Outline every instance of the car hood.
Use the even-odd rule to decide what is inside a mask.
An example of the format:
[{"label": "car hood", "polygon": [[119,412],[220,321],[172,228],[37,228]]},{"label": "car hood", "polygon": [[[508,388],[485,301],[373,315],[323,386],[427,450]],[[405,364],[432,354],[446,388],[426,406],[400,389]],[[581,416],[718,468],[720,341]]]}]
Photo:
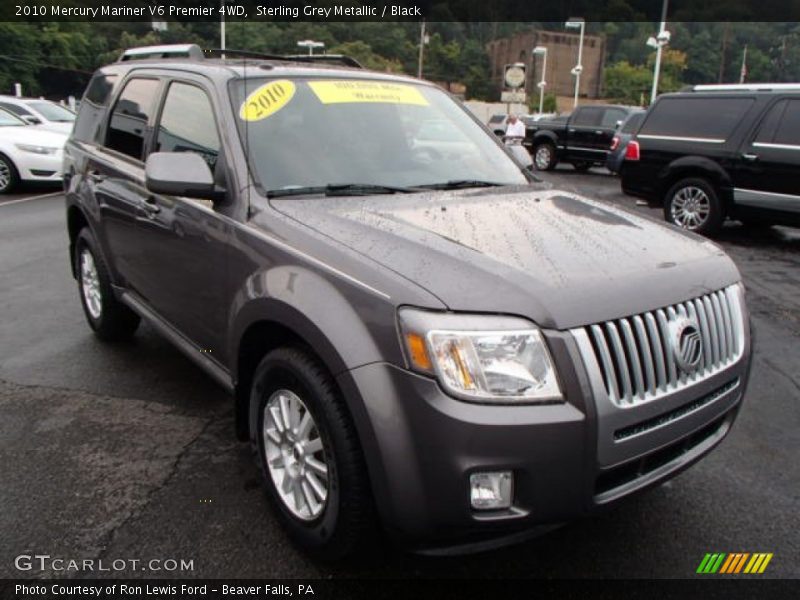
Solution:
[{"label": "car hood", "polygon": [[4,141],[8,141],[18,143],[62,148],[66,141],[67,135],[46,130],[34,125],[26,126],[10,126],[0,128],[0,135]]},{"label": "car hood", "polygon": [[564,329],[634,314],[682,301],[739,281],[740,277],[735,265],[716,244],[606,203],[564,191],[526,186],[513,187],[406,195],[307,199],[287,198],[270,201],[277,210],[364,255],[436,295],[450,310],[515,314],[526,316],[544,327]]}]

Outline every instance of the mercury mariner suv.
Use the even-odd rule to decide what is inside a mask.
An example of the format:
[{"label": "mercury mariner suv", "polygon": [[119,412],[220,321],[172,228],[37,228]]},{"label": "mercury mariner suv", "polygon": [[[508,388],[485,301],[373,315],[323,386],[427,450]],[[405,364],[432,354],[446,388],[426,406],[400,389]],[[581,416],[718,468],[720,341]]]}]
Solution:
[{"label": "mercury mariner suv", "polygon": [[195,46],[135,48],[93,75],[63,161],[70,258],[88,324],[103,341],[129,337],[144,318],[234,396],[238,434],[252,443],[271,503],[297,544],[323,557],[338,557],[362,547],[365,537],[380,526],[399,543],[415,549],[468,548],[505,541],[602,509],[639,490],[664,481],[701,458],[726,437],[741,405],[750,363],[749,323],[739,271],[718,246],[689,233],[537,180],[516,149],[506,147],[444,90],[418,79],[368,71],[345,57],[282,57],[226,51],[225,59]]}]

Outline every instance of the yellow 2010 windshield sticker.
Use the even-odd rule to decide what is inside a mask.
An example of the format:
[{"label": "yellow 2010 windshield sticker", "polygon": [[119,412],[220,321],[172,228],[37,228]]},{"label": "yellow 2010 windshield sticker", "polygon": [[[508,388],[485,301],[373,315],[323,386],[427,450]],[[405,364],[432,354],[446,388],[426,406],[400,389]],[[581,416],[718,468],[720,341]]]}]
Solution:
[{"label": "yellow 2010 windshield sticker", "polygon": [[308,84],[323,104],[348,103],[381,103],[406,104],[426,106],[430,103],[415,86],[410,85],[376,81],[348,80],[338,80],[336,81],[313,81]]},{"label": "yellow 2010 windshield sticker", "polygon": [[239,115],[242,120],[249,121],[258,121],[266,118],[276,113],[290,102],[295,93],[295,84],[289,80],[275,80],[261,86],[248,95],[240,108]]}]

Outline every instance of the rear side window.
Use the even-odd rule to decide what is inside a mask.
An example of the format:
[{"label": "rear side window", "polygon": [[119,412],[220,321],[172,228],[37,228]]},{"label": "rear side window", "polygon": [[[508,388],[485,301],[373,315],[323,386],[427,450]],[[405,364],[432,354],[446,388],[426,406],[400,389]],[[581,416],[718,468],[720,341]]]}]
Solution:
[{"label": "rear side window", "polygon": [[652,136],[679,137],[722,142],[727,140],[753,103],[753,98],[732,98],[679,96],[664,98],[655,104],[638,135],[641,137]]},{"label": "rear side window", "polygon": [[109,75],[97,74],[91,80],[81,103],[73,131],[73,137],[82,141],[94,141],[97,137],[105,110],[117,82],[118,76],[113,74]]},{"label": "rear side window", "polygon": [[209,99],[205,92],[196,86],[176,82],[170,85],[163,108],[156,141],[155,151],[166,152],[193,152],[198,154],[206,161],[213,173],[220,150],[220,142],[216,127],[213,109]]},{"label": "rear side window", "polygon": [[777,129],[786,106],[788,100],[781,100],[772,106],[763,120],[760,125],[754,140],[755,143],[772,143]]},{"label": "rear side window", "polygon": [[106,140],[106,147],[140,160],[141,160],[144,146],[148,123],[152,115],[154,103],[158,89],[159,81],[154,79],[131,79],[125,86],[113,110],[109,124]]},{"label": "rear side window", "polygon": [[5,109],[19,116],[29,116],[33,114],[21,106],[16,104],[5,102],[0,102],[0,107]]},{"label": "rear side window", "polygon": [[789,100],[775,135],[774,143],[795,146],[800,146],[800,100],[794,99]]}]

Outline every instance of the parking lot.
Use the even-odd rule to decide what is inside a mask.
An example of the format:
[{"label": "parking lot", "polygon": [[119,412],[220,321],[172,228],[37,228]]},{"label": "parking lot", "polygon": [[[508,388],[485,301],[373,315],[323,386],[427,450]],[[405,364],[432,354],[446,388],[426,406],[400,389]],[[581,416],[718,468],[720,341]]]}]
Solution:
[{"label": "parking lot", "polygon": [[[796,532],[800,469],[797,458],[800,433],[800,231],[782,227],[753,231],[731,222],[717,239],[743,271],[755,334],[755,358],[747,400],[728,439],[703,461],[664,486],[633,498],[604,515],[569,524],[542,537],[514,547],[466,557],[427,557],[412,555],[384,546],[369,558],[337,565],[317,564],[293,548],[270,511],[248,446],[235,441],[231,399],[193,364],[145,324],[131,343],[104,346],[87,328],[69,268],[62,196],[30,189],[24,194],[0,199],[0,271],[3,277],[0,375],[0,577],[71,576],[75,574],[16,570],[14,560],[20,554],[45,554],[66,559],[169,559],[194,561],[192,572],[125,572],[130,576],[251,577],[601,577],[691,577],[706,552],[774,552],[766,577],[800,577],[800,541]],[[619,180],[596,168],[582,175],[566,166],[544,176],[547,180],[662,219],[660,214],[619,193]]]}]

